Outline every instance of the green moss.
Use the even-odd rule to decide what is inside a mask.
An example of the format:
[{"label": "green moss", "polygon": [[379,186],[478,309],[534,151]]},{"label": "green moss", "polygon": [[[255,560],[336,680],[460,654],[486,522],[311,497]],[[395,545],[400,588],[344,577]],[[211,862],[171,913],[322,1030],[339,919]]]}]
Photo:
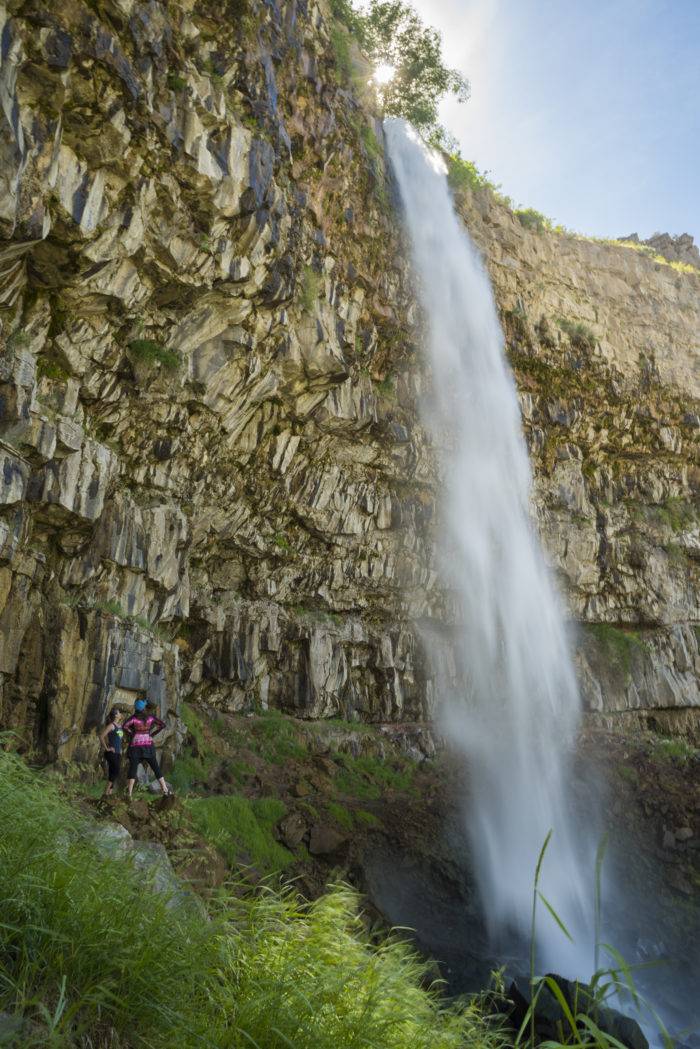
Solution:
[{"label": "green moss", "polygon": [[306,313],[310,313],[314,312],[319,297],[320,279],[318,275],[311,266],[306,265],[303,270],[302,281],[301,298],[302,308]]},{"label": "green moss", "polygon": [[47,378],[53,380],[66,382],[70,377],[70,373],[62,362],[55,358],[42,353],[37,356],[37,374],[39,378]]},{"label": "green moss", "polygon": [[187,81],[182,77],[175,73],[172,72],[167,75],[167,83],[169,88],[174,91],[183,91],[187,86]]},{"label": "green moss", "polygon": [[595,637],[606,660],[629,676],[634,656],[642,654],[646,651],[647,646],[639,634],[632,630],[619,628],[608,624],[590,624],[588,629],[592,636]]},{"label": "green moss", "polygon": [[291,545],[287,538],[281,533],[276,533],[273,539],[274,544],[283,551],[287,552],[291,550]]},{"label": "green moss", "polygon": [[205,839],[215,846],[231,866],[242,863],[251,865],[263,874],[273,874],[281,871],[294,861],[294,855],[276,841],[273,834],[274,828],[286,811],[284,804],[276,798],[269,797],[252,800],[238,795],[220,795],[204,798],[190,798],[185,802],[195,826]]},{"label": "green moss", "polygon": [[138,362],[151,366],[158,364],[168,371],[176,370],[180,364],[179,354],[152,340],[139,338],[130,341],[128,345],[131,356]]},{"label": "green moss", "polygon": [[338,21],[334,21],[330,30],[330,39],[335,61],[336,72],[339,82],[345,86],[350,82],[353,71],[353,65],[350,50],[350,32]]},{"label": "green moss", "polygon": [[18,330],[10,335],[7,340],[7,349],[19,349],[28,346],[30,341],[29,336],[23,331]]},{"label": "green moss", "polygon": [[637,785],[639,777],[635,769],[632,766],[620,765],[617,770],[620,777],[627,782],[633,785]]}]

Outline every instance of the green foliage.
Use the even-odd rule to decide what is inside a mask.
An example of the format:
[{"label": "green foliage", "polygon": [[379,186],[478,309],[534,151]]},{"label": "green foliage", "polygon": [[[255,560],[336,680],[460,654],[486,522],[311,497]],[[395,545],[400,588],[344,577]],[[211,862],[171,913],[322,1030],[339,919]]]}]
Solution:
[{"label": "green foliage", "polygon": [[8,349],[20,349],[29,345],[30,341],[29,337],[25,331],[17,330],[10,335],[7,339],[7,343],[6,344]]},{"label": "green foliage", "polygon": [[135,360],[148,366],[158,364],[168,371],[173,371],[177,369],[180,363],[180,357],[175,351],[171,350],[152,340],[139,338],[130,341],[128,345],[131,355]]},{"label": "green foliage", "polygon": [[668,739],[664,738],[654,742],[653,752],[654,756],[666,760],[673,760],[685,763],[691,759],[697,754],[697,750],[689,744],[684,739]]},{"label": "green foliage", "polygon": [[70,373],[66,367],[60,361],[54,357],[47,356],[44,352],[37,356],[37,374],[39,378],[47,378],[53,380],[65,382],[70,377]]},{"label": "green foliage", "polygon": [[0,752],[0,819],[4,828],[0,840],[0,1009],[20,1012],[44,1024],[48,1010],[51,1039],[38,1032],[35,1042],[29,1036],[23,1045],[73,1046],[84,1033],[101,1040],[113,1028],[117,1045],[194,1047],[206,1033],[212,1009],[208,1001],[207,975],[216,963],[215,929],[188,911],[168,909],[168,896],[151,892],[147,879],[122,859],[99,856],[91,842],[90,824],[76,815],[60,797],[11,754]]},{"label": "green foliage", "polygon": [[224,979],[227,983],[229,970],[236,974],[237,1023],[261,1049],[424,1049],[484,1049],[505,1044],[499,1032],[485,1026],[476,1005],[441,1007],[435,985],[427,987],[428,965],[419,961],[408,943],[394,938],[374,948],[358,914],[356,894],[340,885],[308,906],[290,892],[281,896],[268,892],[243,902],[234,919],[242,934],[228,948],[224,964]]},{"label": "green foliage", "polygon": [[389,82],[377,89],[385,115],[402,117],[425,135],[434,132],[438,126],[438,104],[446,94],[454,95],[461,103],[469,98],[469,82],[457,71],[446,66],[442,54],[442,42],[439,32],[425,25],[413,8],[402,0],[371,0],[363,16],[356,15],[355,30],[362,48],[374,65],[387,64],[394,67],[395,73]]},{"label": "green foliage", "polygon": [[[661,1041],[666,1049],[672,1049],[673,1044],[661,1020],[636,989],[632,968],[612,945],[600,942],[601,922],[601,875],[607,841],[604,837],[596,852],[595,871],[595,915],[594,973],[589,984],[573,983],[571,996],[567,995],[555,976],[536,977],[536,932],[538,903],[542,903],[563,935],[573,943],[572,936],[559,915],[539,889],[540,875],[552,833],[551,829],[546,836],[537,861],[534,878],[532,900],[530,956],[530,983],[531,999],[524,1019],[514,1039],[515,1049],[519,1049],[527,1043],[533,1049],[537,1047],[536,1018],[540,1011],[549,1018],[559,1012],[558,1037],[538,1043],[548,1049],[560,1049],[564,1046],[574,1046],[578,1049],[625,1049],[614,1035],[603,1030],[614,1017],[608,1011],[608,1005],[617,1006],[620,998],[631,1001],[638,1013],[643,1010],[657,1024]],[[608,967],[601,967],[599,963],[601,950],[611,959]]]},{"label": "green foliage", "polygon": [[557,318],[557,325],[568,335],[572,345],[584,350],[594,350],[597,341],[595,334],[582,322],[575,322],[565,318]]},{"label": "green foliage", "polygon": [[273,538],[274,544],[280,549],[286,552],[291,551],[291,545],[288,539],[281,533],[276,533]]},{"label": "green foliage", "polygon": [[185,794],[191,791],[199,783],[206,783],[215,762],[215,757],[205,738],[203,724],[199,716],[189,704],[183,702],[180,716],[188,729],[189,742],[183,752],[177,757],[172,770],[168,775],[168,779],[177,793]]},{"label": "green foliage", "polygon": [[272,764],[282,764],[291,759],[298,759],[306,756],[307,751],[298,738],[293,722],[278,710],[269,710],[260,715],[250,726],[246,741],[255,752]]},{"label": "green foliage", "polygon": [[[171,905],[168,895],[153,891],[145,874],[120,857],[100,855],[92,841],[93,826],[13,754],[0,752],[0,1009],[39,1024],[21,1037],[23,1049],[111,1046],[115,1049],[233,1049],[401,1049],[501,1049],[505,1039],[483,1019],[477,1004],[442,1006],[435,986],[427,988],[428,968],[404,941],[371,942],[359,914],[357,895],[340,885],[309,906],[289,890],[281,893],[267,889],[250,896],[223,892],[209,922],[192,906]],[[267,827],[280,815],[279,803],[262,798],[252,818]]]},{"label": "green foliage", "polygon": [[676,497],[670,497],[662,505],[655,509],[657,517],[675,533],[680,533],[693,526],[697,518],[697,508],[691,503]]},{"label": "green foliage", "polygon": [[187,799],[185,803],[191,815],[195,826],[202,836],[219,850],[231,866],[245,862],[251,865],[262,874],[278,873],[294,861],[294,855],[277,842],[273,835],[275,825],[285,814],[285,806],[280,800],[271,797],[251,800],[239,795],[217,795],[209,797]]},{"label": "green foliage", "polygon": [[356,798],[374,800],[379,799],[384,791],[391,790],[406,792],[411,790],[416,766],[407,759],[398,760],[391,764],[378,758],[367,755],[355,757],[345,754],[340,754],[335,757],[341,765],[341,769],[336,776],[334,782],[339,793]]},{"label": "green foliage", "polygon": [[514,213],[521,224],[528,229],[540,233],[553,230],[553,224],[550,219],[540,212],[533,208],[527,208],[525,209],[517,209]]},{"label": "green foliage", "polygon": [[319,275],[315,272],[311,266],[305,265],[303,271],[302,281],[301,300],[303,310],[307,313],[313,313],[316,307],[319,295],[320,281]]},{"label": "green foliage", "polygon": [[646,650],[645,642],[637,633],[631,630],[624,630],[608,624],[590,624],[587,628],[596,639],[607,662],[620,669],[629,677],[631,670],[632,662],[635,655],[643,654]]},{"label": "green foliage", "polygon": [[121,619],[126,618],[126,613],[120,603],[115,600],[100,601],[95,606],[97,610]]},{"label": "green foliage", "polygon": [[183,91],[187,86],[187,82],[184,78],[173,72],[170,72],[167,77],[167,83],[170,89],[174,91]]},{"label": "green foliage", "polygon": [[353,72],[353,67],[350,48],[351,40],[348,30],[336,21],[331,27],[330,32],[331,45],[333,49],[338,78],[341,84],[346,85],[350,82]]}]

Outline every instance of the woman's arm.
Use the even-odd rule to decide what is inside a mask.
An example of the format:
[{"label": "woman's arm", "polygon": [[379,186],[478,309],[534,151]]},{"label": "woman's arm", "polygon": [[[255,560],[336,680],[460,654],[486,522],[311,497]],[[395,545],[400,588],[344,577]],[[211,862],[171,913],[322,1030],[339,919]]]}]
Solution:
[{"label": "woman's arm", "polygon": [[[151,736],[154,736],[161,732],[165,727],[165,722],[153,715],[152,716],[152,725],[150,731]],[[155,724],[155,731],[152,729]]]},{"label": "woman's arm", "polygon": [[114,748],[108,745],[107,738],[109,734],[115,727],[113,722],[108,724],[107,724],[102,732],[99,736],[100,743],[105,750],[109,752],[114,752]]},{"label": "woman's arm", "polygon": [[127,734],[129,738],[133,735],[134,729],[132,725],[132,721],[134,720],[132,716],[125,721],[121,727]]}]

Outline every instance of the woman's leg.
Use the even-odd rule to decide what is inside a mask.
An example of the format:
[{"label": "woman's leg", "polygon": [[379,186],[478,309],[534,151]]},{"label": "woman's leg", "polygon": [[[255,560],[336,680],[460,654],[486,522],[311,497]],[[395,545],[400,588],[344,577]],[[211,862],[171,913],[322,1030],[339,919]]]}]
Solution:
[{"label": "woman's leg", "polygon": [[106,762],[108,779],[104,796],[106,797],[112,795],[114,784],[118,778],[120,767],[120,755],[110,752],[106,752],[104,756]]},{"label": "woman's leg", "polygon": [[127,784],[128,796],[131,799],[140,761],[142,757],[141,752],[144,748],[134,747],[130,747],[128,753],[129,763],[128,780]]},{"label": "woman's leg", "polygon": [[170,794],[167,785],[167,784],[162,774],[156,755],[155,746],[149,747],[145,756],[145,759],[153,771],[164,795]]}]

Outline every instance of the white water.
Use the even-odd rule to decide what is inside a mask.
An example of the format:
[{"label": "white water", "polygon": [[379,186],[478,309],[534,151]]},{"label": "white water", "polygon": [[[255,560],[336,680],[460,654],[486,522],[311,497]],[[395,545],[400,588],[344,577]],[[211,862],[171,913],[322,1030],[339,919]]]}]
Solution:
[{"label": "white water", "polygon": [[592,895],[593,872],[588,849],[582,849],[569,819],[567,786],[571,746],[579,718],[579,697],[560,604],[534,532],[529,507],[531,476],[513,378],[504,355],[504,343],[488,275],[454,208],[442,164],[401,120],[386,122],[388,148],[403,207],[418,295],[424,316],[433,389],[423,402],[423,419],[436,447],[443,477],[442,526],[442,567],[444,582],[454,595],[460,618],[461,652],[467,689],[442,696],[444,724],[449,741],[465,755],[472,783],[467,821],[482,899],[492,928],[506,944],[512,932],[528,937],[534,875],[538,853],[550,828],[554,833],[543,864],[542,891],[569,927],[577,943],[573,949],[541,904],[538,920],[538,963],[581,978],[591,962],[588,898]]}]

